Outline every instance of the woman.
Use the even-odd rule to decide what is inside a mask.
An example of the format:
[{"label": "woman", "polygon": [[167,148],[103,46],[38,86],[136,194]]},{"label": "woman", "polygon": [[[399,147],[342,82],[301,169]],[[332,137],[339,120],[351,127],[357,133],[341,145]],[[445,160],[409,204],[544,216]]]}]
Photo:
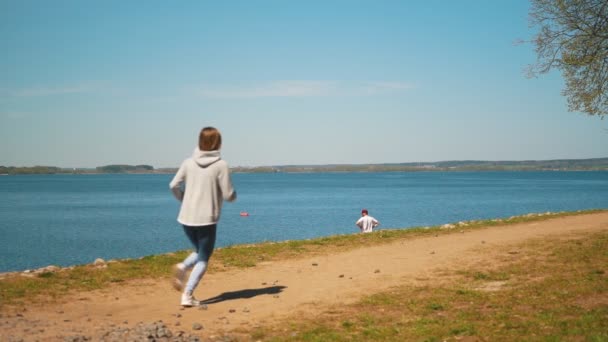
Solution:
[{"label": "woman", "polygon": [[[177,220],[182,225],[186,235],[194,246],[194,251],[182,262],[175,266],[175,274],[174,287],[178,290],[183,292],[181,298],[181,305],[187,307],[198,305],[200,303],[193,297],[193,292],[199,283],[207,269],[208,263],[215,246],[217,225],[220,216],[223,200],[232,201],[236,200],[236,193],[232,184],[228,164],[220,158],[221,136],[219,131],[212,127],[205,127],[200,132],[198,145],[191,158],[186,159],[182,164],[170,184],[170,188],[175,196],[182,203]],[[188,281],[184,285],[186,273],[188,269],[192,269]]]}]

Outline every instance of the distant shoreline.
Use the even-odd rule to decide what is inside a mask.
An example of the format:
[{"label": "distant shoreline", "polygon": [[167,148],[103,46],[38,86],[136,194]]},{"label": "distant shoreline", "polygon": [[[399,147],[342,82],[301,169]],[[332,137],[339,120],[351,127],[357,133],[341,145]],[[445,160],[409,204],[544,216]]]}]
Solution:
[{"label": "distant shoreline", "polygon": [[[241,166],[232,167],[231,171],[235,173],[329,173],[352,172],[442,172],[467,171],[471,172],[482,171],[608,171],[608,158],[592,158],[588,159],[529,160],[525,161],[481,161],[475,160],[453,161],[397,163],[365,164],[337,164],[315,165],[288,165],[247,167]],[[62,168],[53,166],[11,167],[0,166],[0,175],[35,174],[174,174],[178,168],[160,168],[156,169],[150,165],[107,165],[94,168]]]},{"label": "distant shoreline", "polygon": [[[428,172],[430,173],[441,172],[526,172],[608,172],[608,168],[604,169],[428,169],[406,170],[322,170],[300,171],[252,171],[230,170],[234,174],[270,174],[274,173],[293,174],[315,174],[330,173],[334,174],[343,173],[418,173]],[[84,176],[91,175],[172,175],[176,172],[120,172],[114,173],[92,172],[56,172],[52,173],[22,173],[0,174],[0,176],[24,176],[47,175],[82,175]]]}]

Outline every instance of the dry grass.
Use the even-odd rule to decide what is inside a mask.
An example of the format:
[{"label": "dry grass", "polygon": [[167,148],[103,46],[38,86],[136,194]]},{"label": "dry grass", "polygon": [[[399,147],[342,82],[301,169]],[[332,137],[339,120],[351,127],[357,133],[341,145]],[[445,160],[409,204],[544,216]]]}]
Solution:
[{"label": "dry grass", "polygon": [[303,317],[291,317],[273,327],[268,327],[248,332],[252,340],[277,341],[507,341],[537,340],[548,341],[608,341],[608,232],[603,232],[580,239],[556,239],[530,242],[516,247],[517,253],[511,248],[496,251],[499,257],[494,265],[467,265],[446,275],[448,280],[440,283],[420,282],[415,285],[406,285],[367,297],[358,303],[332,309],[315,318]]}]

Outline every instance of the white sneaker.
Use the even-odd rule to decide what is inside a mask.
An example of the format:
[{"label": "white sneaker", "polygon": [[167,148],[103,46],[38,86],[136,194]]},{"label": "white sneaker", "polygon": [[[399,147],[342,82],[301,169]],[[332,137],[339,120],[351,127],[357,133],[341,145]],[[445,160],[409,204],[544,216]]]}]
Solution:
[{"label": "white sneaker", "polygon": [[200,301],[196,300],[192,294],[184,293],[183,293],[181,297],[181,305],[185,307],[199,306],[201,303]]},{"label": "white sneaker", "polygon": [[183,263],[179,263],[175,265],[174,264],[173,270],[174,278],[172,284],[175,290],[180,291],[181,293],[182,289],[183,291],[186,274],[186,267]]}]

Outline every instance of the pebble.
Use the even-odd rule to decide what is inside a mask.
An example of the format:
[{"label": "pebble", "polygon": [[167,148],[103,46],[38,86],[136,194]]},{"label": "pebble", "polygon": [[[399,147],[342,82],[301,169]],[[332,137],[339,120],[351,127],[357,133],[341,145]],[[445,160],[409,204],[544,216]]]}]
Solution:
[{"label": "pebble", "polygon": [[229,309],[229,313],[234,313],[237,311],[234,309]]},{"label": "pebble", "polygon": [[64,342],[78,342],[91,341],[91,338],[88,336],[68,336],[63,339]]},{"label": "pebble", "polygon": [[193,330],[199,330],[203,329],[203,325],[199,323],[194,323],[192,327]]},{"label": "pebble", "polygon": [[312,263],[312,266],[318,266],[318,263]]},{"label": "pebble", "polygon": [[339,275],[339,278],[344,278],[344,274],[340,274],[342,275]]},{"label": "pebble", "polygon": [[373,272],[376,273],[380,273],[380,271],[381,270],[377,269]]},{"label": "pebble", "polygon": [[94,260],[93,265],[96,266],[102,266],[106,264],[105,260],[101,258],[98,258]]},{"label": "pebble", "polygon": [[[139,323],[133,328],[120,327],[109,330],[102,333],[101,338],[94,340],[97,341],[108,342],[131,341],[143,341],[172,342],[190,342],[201,341],[197,336],[186,334],[185,332],[181,331],[174,333],[161,321],[151,323]],[[84,341],[90,341],[81,339],[82,340],[69,340],[77,342]],[[87,336],[79,336],[83,338]]]}]

